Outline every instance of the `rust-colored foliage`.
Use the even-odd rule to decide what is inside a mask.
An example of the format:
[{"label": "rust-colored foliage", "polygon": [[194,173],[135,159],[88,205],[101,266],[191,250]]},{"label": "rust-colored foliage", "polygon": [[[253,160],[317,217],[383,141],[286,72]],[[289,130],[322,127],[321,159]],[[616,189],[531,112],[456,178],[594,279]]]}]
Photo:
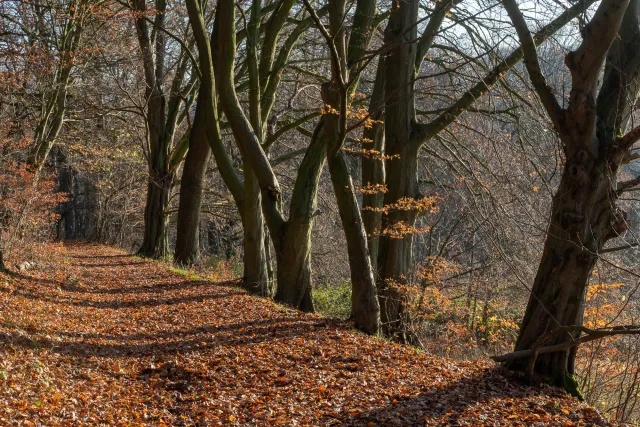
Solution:
[{"label": "rust-colored foliage", "polygon": [[418,353],[409,347],[358,334],[347,324],[291,310],[246,294],[234,282],[214,283],[178,275],[157,263],[142,261],[115,249],[88,245],[51,245],[42,250],[38,269],[0,277],[0,425],[119,425],[123,426],[236,425],[385,425],[468,425],[551,426],[607,425],[596,411],[547,384],[529,388],[516,377],[485,362],[453,361]]}]

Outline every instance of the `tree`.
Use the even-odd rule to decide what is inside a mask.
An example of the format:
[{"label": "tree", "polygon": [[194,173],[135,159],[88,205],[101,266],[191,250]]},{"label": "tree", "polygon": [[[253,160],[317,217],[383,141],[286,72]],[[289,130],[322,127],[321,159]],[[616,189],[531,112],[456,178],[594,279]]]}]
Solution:
[{"label": "tree", "polygon": [[[372,256],[376,260],[378,287],[382,323],[386,334],[396,336],[402,341],[411,340],[407,315],[398,286],[410,281],[413,262],[413,238],[416,231],[415,226],[418,214],[431,206],[423,196],[417,179],[418,159],[420,150],[470,108],[473,103],[485,93],[522,59],[522,49],[517,49],[500,61],[481,79],[428,123],[418,122],[415,106],[415,82],[423,62],[448,13],[456,5],[455,1],[439,2],[431,14],[422,34],[418,35],[418,13],[420,1],[416,0],[402,1],[393,1],[385,35],[384,65],[377,72],[385,74],[376,78],[378,92],[372,96],[370,111],[375,112],[377,106],[372,102],[384,104],[384,141],[379,134],[373,135],[374,145],[381,147],[385,157],[384,166],[368,164],[363,167],[363,173],[374,180],[369,183],[384,185],[387,191],[383,197],[367,198],[362,209],[376,212],[385,206],[398,207],[366,222],[368,235],[378,235],[376,242],[371,242]],[[540,44],[582,12],[587,5],[580,3],[571,7],[537,32],[534,39]],[[384,230],[404,230],[401,236],[384,234]],[[379,229],[371,229],[379,224]]]},{"label": "tree", "polygon": [[326,146],[323,141],[323,120],[319,123],[299,169],[291,198],[288,221],[284,216],[282,210],[282,195],[280,186],[261,143],[259,129],[254,129],[250,120],[245,115],[238,100],[235,89],[233,76],[236,47],[235,22],[235,8],[233,2],[224,0],[218,4],[219,45],[218,43],[220,96],[221,104],[235,137],[236,142],[245,160],[251,167],[259,185],[262,198],[262,208],[276,251],[277,273],[277,287],[275,299],[305,311],[313,311],[313,303],[311,296],[310,234],[313,221],[319,177],[325,160]]},{"label": "tree", "polygon": [[[243,223],[244,235],[244,250],[245,281],[250,291],[267,297],[273,294],[266,256],[263,213],[259,183],[247,155],[242,149],[244,182],[239,182],[229,161],[221,140],[217,118],[215,80],[219,79],[221,103],[223,107],[238,109],[242,115],[242,120],[246,119],[237,100],[233,73],[235,56],[235,23],[229,30],[223,22],[218,9],[211,38],[214,42],[210,44],[206,34],[202,10],[195,3],[187,2],[198,47],[203,78],[207,82],[206,87],[208,103],[208,131],[214,153],[225,183],[233,195]],[[262,10],[258,1],[251,9],[251,19],[244,31],[247,41],[247,70],[249,77],[249,88],[250,122],[242,124],[256,130],[254,134],[261,151],[266,149],[277,140],[277,135],[267,140],[266,125],[289,53],[301,35],[312,24],[310,19],[301,21],[287,38],[276,58],[276,43],[294,2],[288,0],[279,2],[264,26],[265,33],[258,63],[258,44],[259,34],[257,24],[261,19]],[[234,46],[231,58],[219,59],[220,65],[214,75],[212,58],[220,56],[217,49],[212,50],[211,46],[221,45],[227,41],[221,38],[228,35],[230,31]],[[234,136],[238,138],[237,122],[229,120]],[[230,66],[229,75],[223,75],[221,69]]]},{"label": "tree", "polygon": [[147,157],[149,172],[146,206],[144,216],[144,232],[142,244],[138,253],[146,257],[159,258],[164,257],[168,252],[166,230],[166,211],[169,201],[169,195],[174,182],[175,165],[171,165],[171,150],[183,101],[194,86],[194,81],[184,81],[190,62],[186,46],[181,45],[181,52],[176,61],[174,75],[167,95],[164,88],[167,75],[167,67],[166,1],[157,0],[152,23],[153,31],[149,30],[149,13],[145,0],[132,0],[132,9],[136,12],[135,25],[143,69],[146,92]]},{"label": "tree", "polygon": [[[48,5],[51,9],[62,6],[64,12],[61,19],[53,13],[47,22],[46,12],[47,7],[33,5],[33,14],[36,19],[35,27],[29,37],[33,43],[38,43],[46,50],[55,50],[60,55],[50,87],[44,89],[46,95],[41,119],[35,129],[33,145],[29,153],[28,162],[35,170],[41,169],[49,154],[62,128],[65,118],[69,88],[73,69],[76,64],[76,57],[80,46],[82,34],[88,19],[93,11],[90,2],[81,0],[70,2],[68,5]],[[60,31],[60,36],[54,36],[54,32]]]},{"label": "tree", "polygon": [[327,161],[343,229],[346,237],[352,288],[351,315],[357,327],[371,334],[378,334],[380,326],[379,306],[367,242],[367,238],[352,178],[342,148],[349,132],[348,123],[348,114],[351,108],[351,100],[363,67],[367,62],[363,56],[374,28],[375,17],[375,2],[367,0],[357,2],[355,24],[350,28],[352,36],[347,49],[345,25],[346,13],[346,1],[334,1],[329,6],[329,29],[324,26],[309,2],[305,0],[305,4],[327,42],[331,57],[331,80],[323,85],[321,93],[327,112],[324,118]]},{"label": "tree", "polygon": [[[628,229],[627,214],[617,205],[619,196],[640,184],[639,178],[624,183],[617,180],[621,166],[634,158],[631,148],[640,135],[636,128],[624,136],[639,89],[640,53],[635,45],[640,34],[639,19],[639,3],[635,0],[614,0],[601,3],[593,17],[582,31],[582,44],[567,55],[565,61],[571,75],[571,90],[566,108],[562,106],[542,73],[536,50],[537,43],[530,34],[526,20],[514,0],[505,0],[504,5],[513,23],[523,47],[526,67],[533,85],[561,141],[565,160],[560,184],[554,195],[545,245],[516,345],[516,350],[531,349],[544,334],[555,329],[582,324],[586,288],[594,266],[607,242],[620,236]],[[575,371],[575,348],[541,355],[535,365],[536,371],[551,376],[555,383],[576,391],[576,385],[572,376]],[[579,330],[559,334],[546,344],[552,345],[578,338]],[[600,74],[606,59],[604,78],[598,93]],[[522,369],[524,361],[518,360],[509,365]]]},{"label": "tree", "polygon": [[207,135],[206,104],[203,100],[204,94],[199,94],[194,119],[188,137],[188,149],[184,161],[182,175],[180,182],[178,216],[176,224],[176,241],[174,253],[174,262],[181,265],[189,266],[195,263],[200,256],[199,251],[200,242],[199,235],[200,212],[204,187],[203,186],[204,178],[211,153]]}]

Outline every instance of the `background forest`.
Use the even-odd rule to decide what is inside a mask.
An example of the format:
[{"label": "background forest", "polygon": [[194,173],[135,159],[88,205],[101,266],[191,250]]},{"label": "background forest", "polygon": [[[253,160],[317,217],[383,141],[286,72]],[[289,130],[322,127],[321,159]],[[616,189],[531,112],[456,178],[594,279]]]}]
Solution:
[{"label": "background forest", "polygon": [[637,191],[640,187],[637,102],[640,89],[640,0],[543,0],[534,2],[510,0],[203,0],[0,0],[0,268],[15,271],[38,268],[30,263],[41,244],[78,240],[110,244],[147,258],[162,259],[216,281],[240,278],[247,291],[304,311],[351,320],[357,329],[421,348],[436,356],[475,360],[498,355],[511,368],[549,376],[553,382],[581,396],[611,419],[640,423],[640,360],[636,327],[640,313]]}]

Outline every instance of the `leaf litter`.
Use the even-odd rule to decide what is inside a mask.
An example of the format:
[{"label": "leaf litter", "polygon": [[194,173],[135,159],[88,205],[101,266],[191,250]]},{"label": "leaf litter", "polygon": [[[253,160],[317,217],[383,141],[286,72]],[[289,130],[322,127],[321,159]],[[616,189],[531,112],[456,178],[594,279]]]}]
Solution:
[{"label": "leaf litter", "polygon": [[435,357],[408,347],[358,333],[349,323],[299,312],[244,293],[239,282],[213,283],[177,273],[159,263],[137,259],[115,248],[79,243],[48,246],[40,255],[36,269],[0,276],[0,425],[14,426],[279,426],[598,426],[613,425],[592,408],[550,385],[527,386],[520,376],[483,361],[457,361]]}]

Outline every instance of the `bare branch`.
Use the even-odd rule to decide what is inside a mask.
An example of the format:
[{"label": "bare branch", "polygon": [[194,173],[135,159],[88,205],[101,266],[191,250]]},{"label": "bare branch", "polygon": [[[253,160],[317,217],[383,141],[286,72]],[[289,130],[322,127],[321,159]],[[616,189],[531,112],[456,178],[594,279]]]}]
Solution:
[{"label": "bare branch", "polygon": [[517,32],[521,45],[524,57],[524,63],[529,74],[532,83],[541,100],[544,107],[557,129],[560,129],[562,121],[561,118],[564,112],[553,93],[552,88],[548,85],[544,76],[541,70],[536,49],[536,45],[525,20],[515,0],[503,0],[503,3]]}]

